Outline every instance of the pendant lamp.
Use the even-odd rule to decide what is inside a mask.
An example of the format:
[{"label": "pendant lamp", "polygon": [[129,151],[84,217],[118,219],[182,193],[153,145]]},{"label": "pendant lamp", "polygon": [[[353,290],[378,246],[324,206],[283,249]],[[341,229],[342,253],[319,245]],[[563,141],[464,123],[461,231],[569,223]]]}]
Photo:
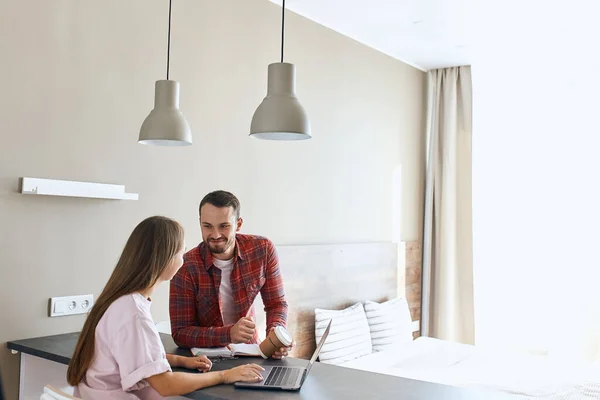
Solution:
[{"label": "pendant lamp", "polygon": [[179,109],[179,82],[175,81],[169,79],[170,57],[171,27],[171,18],[172,0],[169,0],[168,44],[167,47],[167,57],[166,80],[159,80],[155,82],[155,91],[154,108],[150,113],[141,126],[138,143],[165,146],[186,146],[192,144],[192,137],[190,128],[188,123]]},{"label": "pendant lamp", "polygon": [[286,141],[310,139],[311,135],[310,123],[307,114],[297,98],[295,92],[295,66],[290,63],[283,63],[284,47],[285,7],[285,0],[283,0],[282,11],[281,56],[280,63],[273,63],[268,66],[268,74],[267,95],[254,113],[251,123],[250,134],[249,136],[260,139]]}]

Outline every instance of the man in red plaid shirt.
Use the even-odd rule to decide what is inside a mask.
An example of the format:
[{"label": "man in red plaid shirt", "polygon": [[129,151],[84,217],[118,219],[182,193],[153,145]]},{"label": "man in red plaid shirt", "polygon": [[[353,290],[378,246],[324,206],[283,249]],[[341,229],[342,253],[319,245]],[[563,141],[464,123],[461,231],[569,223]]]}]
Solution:
[{"label": "man in red plaid shirt", "polygon": [[[255,313],[253,303],[259,291],[265,307],[267,322],[267,333],[278,325],[286,327],[287,307],[277,254],[273,242],[261,236],[237,234],[242,226],[239,200],[231,193],[224,191],[214,191],[202,198],[199,209],[203,242],[185,254],[183,266],[170,283],[170,317],[173,338],[177,345],[184,347],[202,347],[225,346],[231,343],[258,343],[258,336],[254,321]],[[286,356],[291,348],[282,348],[271,357],[278,358]]]}]

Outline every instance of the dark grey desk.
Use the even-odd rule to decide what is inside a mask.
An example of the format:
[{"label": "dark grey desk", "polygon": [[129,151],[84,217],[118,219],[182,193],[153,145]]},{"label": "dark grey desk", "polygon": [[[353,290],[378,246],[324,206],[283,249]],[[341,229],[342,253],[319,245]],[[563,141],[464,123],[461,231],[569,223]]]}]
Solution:
[{"label": "dark grey desk", "polygon": [[[517,399],[517,397],[496,393],[461,388],[362,371],[319,363],[315,363],[301,390],[297,392],[288,392],[238,389],[231,385],[221,385],[199,390],[183,396],[192,399],[204,400],[255,399],[274,399],[281,400],[304,399],[329,399],[333,400],[366,399],[422,400],[426,399],[445,400],[502,400]],[[9,342],[7,348],[63,364],[68,364],[78,338],[78,333],[57,335]],[[306,365],[306,360],[287,358],[281,361],[267,360],[260,358],[241,358],[232,360],[222,360],[213,364],[213,370],[227,369],[242,364],[252,362],[262,365],[274,364],[295,365]],[[189,350],[176,347],[170,335],[160,334],[167,353],[190,355]]]}]

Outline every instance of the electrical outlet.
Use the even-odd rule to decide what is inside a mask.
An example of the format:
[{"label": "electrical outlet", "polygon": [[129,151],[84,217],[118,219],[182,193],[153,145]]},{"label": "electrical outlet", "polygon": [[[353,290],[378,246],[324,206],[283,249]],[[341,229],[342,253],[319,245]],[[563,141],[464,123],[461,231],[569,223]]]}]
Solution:
[{"label": "electrical outlet", "polygon": [[84,314],[89,312],[93,305],[94,301],[92,293],[87,295],[68,296],[60,297],[54,297],[49,299],[49,317],[64,316],[78,314]]}]

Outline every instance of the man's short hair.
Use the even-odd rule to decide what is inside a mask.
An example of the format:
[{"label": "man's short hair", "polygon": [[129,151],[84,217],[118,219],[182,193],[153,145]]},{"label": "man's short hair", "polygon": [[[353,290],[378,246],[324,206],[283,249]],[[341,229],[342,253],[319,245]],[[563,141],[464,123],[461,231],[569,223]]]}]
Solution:
[{"label": "man's short hair", "polygon": [[201,201],[199,207],[199,214],[200,216],[202,206],[206,204],[210,204],[214,206],[219,208],[232,207],[234,212],[236,216],[236,219],[240,217],[240,203],[237,197],[233,194],[227,191],[222,190],[219,190],[208,193]]}]

